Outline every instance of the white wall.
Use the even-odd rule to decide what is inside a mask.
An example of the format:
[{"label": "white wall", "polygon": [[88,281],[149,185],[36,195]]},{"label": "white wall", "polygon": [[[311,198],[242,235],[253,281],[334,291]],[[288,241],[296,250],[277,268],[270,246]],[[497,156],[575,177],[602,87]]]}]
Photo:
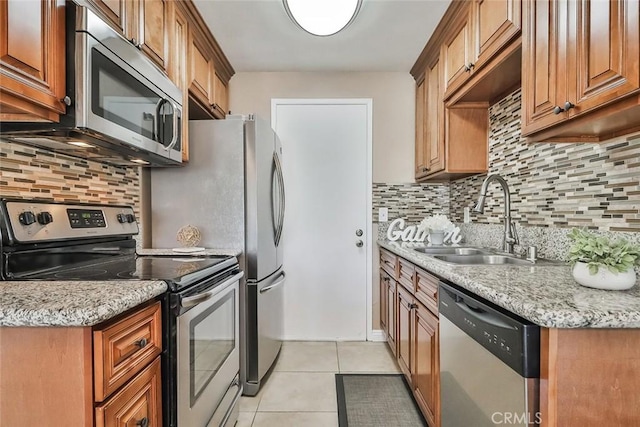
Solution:
[{"label": "white wall", "polygon": [[[229,87],[230,107],[232,113],[254,113],[270,121],[271,98],[373,98],[373,182],[405,183],[414,181],[415,82],[409,72],[239,72],[231,79]],[[373,244],[373,328],[377,328],[379,324],[379,255],[378,246]],[[373,240],[377,239],[377,223],[373,223]]]}]

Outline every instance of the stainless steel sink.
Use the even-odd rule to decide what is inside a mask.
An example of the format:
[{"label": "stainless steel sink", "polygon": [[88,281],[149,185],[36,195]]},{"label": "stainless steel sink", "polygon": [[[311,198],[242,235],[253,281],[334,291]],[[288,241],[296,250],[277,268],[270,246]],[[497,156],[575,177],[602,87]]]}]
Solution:
[{"label": "stainless steel sink", "polygon": [[421,253],[429,255],[465,255],[463,256],[471,255],[490,254],[492,251],[478,248],[468,247],[426,247],[422,248],[415,248],[414,250]]},{"label": "stainless steel sink", "polygon": [[431,255],[435,258],[449,263],[471,265],[525,265],[534,266],[536,263],[518,257],[506,255],[498,255],[484,254],[482,255]]}]

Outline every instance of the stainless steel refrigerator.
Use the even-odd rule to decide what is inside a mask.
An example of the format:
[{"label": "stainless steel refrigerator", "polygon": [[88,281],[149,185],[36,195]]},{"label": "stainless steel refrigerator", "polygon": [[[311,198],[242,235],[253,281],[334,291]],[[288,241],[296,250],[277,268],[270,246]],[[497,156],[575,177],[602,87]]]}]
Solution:
[{"label": "stainless steel refrigerator", "polygon": [[275,360],[280,350],[283,333],[283,293],[285,273],[282,269],[282,248],[280,242],[283,227],[285,198],[281,164],[282,150],[280,140],[267,122],[251,116],[230,116],[224,120],[190,121],[189,126],[189,164],[180,168],[153,169],[150,174],[151,201],[151,245],[155,248],[169,248],[177,246],[176,233],[182,227],[189,224],[197,227],[201,232],[202,241],[197,245],[209,248],[228,248],[243,251],[239,261],[244,264],[245,282],[241,287],[241,375],[245,395],[254,395],[259,391],[261,381]]}]

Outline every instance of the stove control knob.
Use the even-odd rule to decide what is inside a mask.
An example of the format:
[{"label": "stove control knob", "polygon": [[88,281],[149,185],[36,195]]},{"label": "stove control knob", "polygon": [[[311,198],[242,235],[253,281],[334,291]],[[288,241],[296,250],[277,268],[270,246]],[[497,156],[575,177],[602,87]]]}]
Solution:
[{"label": "stove control knob", "polygon": [[127,214],[126,217],[126,222],[130,223],[134,223],[136,220],[134,215],[132,214]]},{"label": "stove control knob", "polygon": [[52,222],[53,222],[53,218],[50,212],[42,212],[37,214],[37,219],[38,223],[42,225],[46,225]]},{"label": "stove control knob", "polygon": [[33,224],[36,220],[36,218],[33,212],[29,211],[26,211],[19,214],[19,221],[21,225],[27,226]]},{"label": "stove control knob", "polygon": [[120,223],[126,223],[127,221],[126,215],[119,213],[121,214],[117,214],[117,221]]}]

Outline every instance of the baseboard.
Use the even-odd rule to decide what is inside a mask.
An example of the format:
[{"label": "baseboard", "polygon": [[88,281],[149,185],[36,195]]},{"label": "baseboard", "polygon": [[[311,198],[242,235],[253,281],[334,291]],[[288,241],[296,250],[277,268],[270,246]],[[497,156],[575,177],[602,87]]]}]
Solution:
[{"label": "baseboard", "polygon": [[371,331],[369,339],[369,341],[378,342],[386,342],[387,338],[385,333],[383,330],[378,329]]}]

